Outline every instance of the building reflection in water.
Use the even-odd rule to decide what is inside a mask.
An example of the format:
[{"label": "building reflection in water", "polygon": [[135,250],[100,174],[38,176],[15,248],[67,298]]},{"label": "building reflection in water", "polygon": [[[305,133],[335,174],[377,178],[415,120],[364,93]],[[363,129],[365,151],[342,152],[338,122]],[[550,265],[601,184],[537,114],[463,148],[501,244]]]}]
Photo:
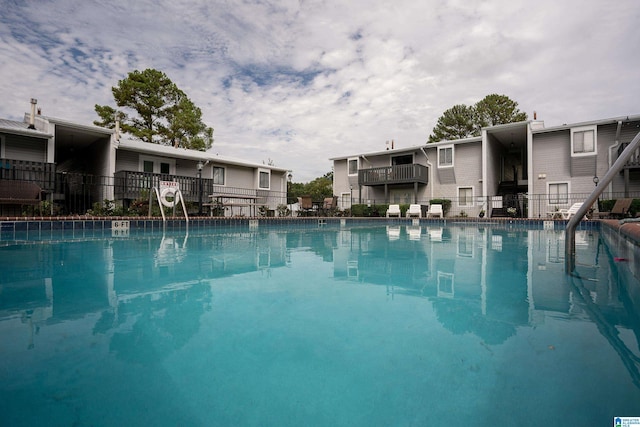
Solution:
[{"label": "building reflection in water", "polygon": [[[26,348],[38,346],[38,338],[48,327],[64,322],[93,319],[92,334],[110,335],[110,349],[121,358],[142,363],[158,362],[186,344],[200,328],[200,316],[212,307],[212,288],[218,280],[257,272],[267,278],[275,268],[296,268],[292,260],[292,251],[310,252],[321,263],[333,263],[333,281],[346,281],[368,286],[379,286],[385,298],[393,299],[399,295],[420,297],[433,306],[439,322],[454,334],[474,333],[489,345],[501,343],[514,334],[519,326],[541,324],[548,317],[593,319],[593,309],[599,313],[597,322],[607,322],[610,327],[632,328],[629,311],[621,297],[611,254],[606,253],[597,232],[577,231],[576,244],[582,279],[579,289],[564,273],[564,232],[528,229],[395,225],[381,228],[368,227],[298,230],[262,230],[181,235],[135,236],[119,239],[90,239],[68,243],[32,244],[3,247],[0,262],[0,322],[19,322],[24,333],[22,339]],[[592,306],[588,310],[576,298],[586,296]],[[637,310],[638,302],[632,299],[627,305]]]}]

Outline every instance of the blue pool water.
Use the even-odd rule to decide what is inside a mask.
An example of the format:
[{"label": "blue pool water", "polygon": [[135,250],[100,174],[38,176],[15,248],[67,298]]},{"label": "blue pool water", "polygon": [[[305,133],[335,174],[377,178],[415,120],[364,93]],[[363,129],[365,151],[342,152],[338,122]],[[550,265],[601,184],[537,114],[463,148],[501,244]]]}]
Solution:
[{"label": "blue pool water", "polygon": [[0,247],[0,425],[113,426],[140,425],[169,426],[510,426],[612,425],[613,416],[640,416],[640,373],[638,285],[616,260],[618,247],[604,242],[599,231],[579,231],[576,240],[579,279],[564,275],[564,233],[556,231],[482,227],[405,226],[287,229],[230,229],[130,235],[125,237],[55,236]]}]

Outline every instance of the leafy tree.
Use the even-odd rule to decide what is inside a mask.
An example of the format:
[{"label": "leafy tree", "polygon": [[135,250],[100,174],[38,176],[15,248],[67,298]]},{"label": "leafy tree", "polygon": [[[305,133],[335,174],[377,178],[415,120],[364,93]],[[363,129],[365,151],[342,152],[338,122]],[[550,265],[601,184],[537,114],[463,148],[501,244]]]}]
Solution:
[{"label": "leafy tree", "polygon": [[430,143],[446,140],[452,140],[475,136],[479,136],[483,127],[516,122],[527,120],[527,114],[518,110],[517,103],[504,95],[490,94],[474,105],[469,107],[463,104],[456,105],[445,111],[439,119],[427,141]]},{"label": "leafy tree", "polygon": [[475,127],[474,124],[474,109],[463,104],[458,104],[445,111],[439,119],[430,136],[428,142],[437,142],[443,140],[452,140],[465,138],[474,136]]},{"label": "leafy tree", "polygon": [[213,129],[205,125],[202,121],[202,112],[163,72],[153,69],[147,69],[143,71],[131,71],[126,78],[119,81],[117,86],[112,87],[113,96],[118,107],[124,107],[124,111],[118,111],[112,107],[108,106],[95,105],[95,110],[100,119],[93,122],[97,125],[111,128],[115,127],[116,118],[119,114],[122,131],[130,134],[146,142],[155,143],[199,150],[203,151],[211,147],[213,140]]},{"label": "leafy tree", "polygon": [[490,94],[474,105],[474,120],[479,131],[481,127],[493,126],[501,124],[512,123],[527,120],[527,114],[518,110],[518,103],[504,95]]},{"label": "leafy tree", "polygon": [[329,172],[321,177],[316,178],[308,183],[291,183],[288,188],[289,188],[288,200],[297,201],[297,197],[305,195],[310,195],[314,201],[320,201],[327,197],[331,197],[333,194],[333,172]]}]

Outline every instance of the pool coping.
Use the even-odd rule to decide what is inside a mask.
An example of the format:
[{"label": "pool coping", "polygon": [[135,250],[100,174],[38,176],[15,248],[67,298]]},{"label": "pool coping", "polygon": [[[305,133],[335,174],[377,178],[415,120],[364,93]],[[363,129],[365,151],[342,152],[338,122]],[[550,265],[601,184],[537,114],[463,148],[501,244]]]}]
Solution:
[{"label": "pool coping", "polygon": [[[303,227],[326,226],[337,226],[341,227],[369,225],[399,225],[442,226],[450,224],[476,226],[496,226],[518,228],[541,228],[559,231],[566,227],[567,220],[534,219],[528,218],[389,218],[381,217],[191,217],[188,222],[182,217],[170,217],[165,222],[159,217],[112,217],[70,216],[68,217],[40,217],[0,218],[0,240],[11,240],[11,235],[19,232],[65,230],[73,231],[86,230],[108,230],[121,229],[143,231],[198,229],[208,227],[250,228],[263,227],[288,227],[298,225]],[[599,229],[602,220],[585,220],[580,223],[578,229]],[[640,233],[636,239],[640,243]]]}]

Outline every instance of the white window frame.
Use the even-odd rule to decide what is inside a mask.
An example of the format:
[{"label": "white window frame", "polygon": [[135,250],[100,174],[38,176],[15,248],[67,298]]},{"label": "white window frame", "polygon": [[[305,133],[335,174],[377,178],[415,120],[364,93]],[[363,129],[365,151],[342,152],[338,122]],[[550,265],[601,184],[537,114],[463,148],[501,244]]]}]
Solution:
[{"label": "white window frame", "polygon": [[[257,179],[256,188],[260,190],[270,190],[271,178],[271,172],[269,169],[265,169],[259,168],[257,171]],[[260,178],[262,173],[266,173],[268,177],[268,186],[266,187],[261,187],[261,180]]]},{"label": "white window frame", "polygon": [[[355,157],[353,158],[348,158],[347,161],[347,175],[350,176],[354,176],[358,174],[359,164],[359,158]],[[356,169],[354,173],[351,173],[350,170],[350,163],[353,161],[357,162],[356,163]]]},{"label": "white window frame", "polygon": [[[569,197],[571,193],[571,185],[570,181],[559,181],[555,182],[547,182],[547,196],[548,204],[552,206],[564,205],[568,205],[569,201]],[[566,198],[562,201],[560,197],[554,196],[555,198],[553,202],[551,198],[552,196],[550,190],[551,186],[556,185],[563,185],[563,184],[567,186],[567,191]]]},{"label": "white window frame", "polygon": [[[593,156],[597,155],[597,146],[598,148],[597,139],[597,126],[584,126],[584,127],[571,128],[571,156],[576,157]],[[574,135],[578,133],[588,132],[593,131],[593,141],[594,147],[593,151],[584,152],[575,152],[575,137]]]},{"label": "white window frame", "polygon": [[[458,205],[460,207],[471,207],[475,206],[475,190],[474,186],[458,186],[456,191],[457,195]],[[460,201],[461,197],[460,196],[460,190],[463,189],[471,189],[471,195],[466,204],[462,204]]]},{"label": "white window frame", "polygon": [[342,209],[346,209],[351,207],[351,202],[352,192],[341,192],[340,194],[339,203],[339,207]]},{"label": "white window frame", "polygon": [[139,171],[144,173],[144,162],[147,161],[153,162],[153,174],[160,174],[160,163],[169,163],[169,175],[176,175],[176,160],[168,158],[152,156],[140,155],[139,158]]},{"label": "white window frame", "polygon": [[[226,184],[226,176],[227,178],[226,170],[227,168],[222,166],[218,166],[214,165],[211,169],[211,177],[213,184],[214,185],[225,186]],[[215,176],[215,170],[217,169],[222,169],[223,173],[223,182],[222,184],[214,182]]]},{"label": "white window frame", "polygon": [[[447,145],[439,147],[438,146],[437,156],[437,160],[438,168],[450,168],[454,167],[455,151],[454,146],[452,143],[451,145]],[[451,164],[445,164],[443,165],[441,160],[445,156],[441,156],[441,152],[447,150],[451,148]]]}]

